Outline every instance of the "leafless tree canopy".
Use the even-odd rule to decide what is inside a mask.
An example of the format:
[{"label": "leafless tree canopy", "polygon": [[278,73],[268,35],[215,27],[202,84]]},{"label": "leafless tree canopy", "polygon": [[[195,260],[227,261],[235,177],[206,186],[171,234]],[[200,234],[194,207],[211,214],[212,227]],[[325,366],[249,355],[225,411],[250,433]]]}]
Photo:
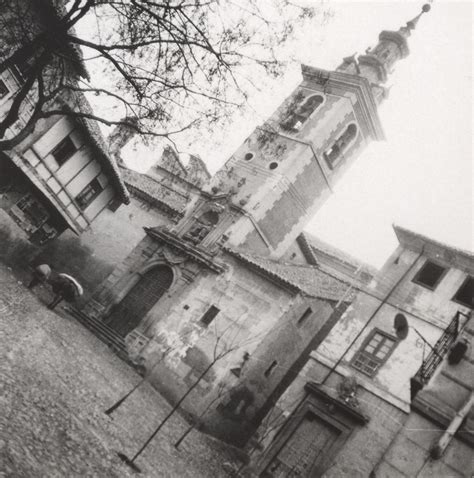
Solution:
[{"label": "leafless tree canopy", "polygon": [[[8,149],[19,143],[31,130],[39,119],[61,114],[86,117],[111,125],[122,125],[144,134],[164,136],[201,124],[217,122],[244,103],[250,83],[245,74],[250,65],[264,73],[278,76],[281,65],[278,56],[279,47],[291,37],[295,27],[313,16],[315,10],[281,0],[69,0],[0,0],[0,40],[1,44],[0,73],[8,69],[15,72],[20,80],[6,116],[0,117],[0,150]],[[81,104],[80,98],[83,94],[99,96],[108,114],[98,116]],[[17,120],[27,101],[29,106],[28,120],[23,128],[13,135],[7,131]]]}]

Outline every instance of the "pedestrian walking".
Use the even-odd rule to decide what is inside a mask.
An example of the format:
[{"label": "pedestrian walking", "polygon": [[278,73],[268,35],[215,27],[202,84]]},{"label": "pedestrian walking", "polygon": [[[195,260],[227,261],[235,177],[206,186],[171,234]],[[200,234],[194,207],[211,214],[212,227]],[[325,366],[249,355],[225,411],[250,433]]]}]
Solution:
[{"label": "pedestrian walking", "polygon": [[34,268],[31,280],[27,287],[29,289],[33,289],[37,285],[41,283],[46,283],[51,276],[52,271],[50,266],[46,264],[40,264]]},{"label": "pedestrian walking", "polygon": [[49,309],[53,310],[62,300],[66,300],[68,302],[73,302],[83,295],[83,289],[79,282],[76,279],[69,275],[64,273],[59,273],[56,278],[49,279],[55,296],[52,301],[48,306]]}]

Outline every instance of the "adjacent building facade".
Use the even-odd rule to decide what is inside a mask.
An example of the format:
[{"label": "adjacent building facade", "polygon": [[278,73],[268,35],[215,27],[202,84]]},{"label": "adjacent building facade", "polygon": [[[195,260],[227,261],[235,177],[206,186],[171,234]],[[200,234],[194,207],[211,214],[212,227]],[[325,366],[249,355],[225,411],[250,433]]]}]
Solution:
[{"label": "adjacent building facade", "polygon": [[[35,82],[20,105],[18,118],[6,131],[2,138],[3,143],[17,137],[23,139],[0,153],[0,207],[6,214],[2,214],[2,236],[7,244],[10,230],[20,231],[33,244],[44,245],[68,229],[78,235],[87,230],[92,222],[108,207],[113,209],[129,202],[129,196],[114,160],[109,156],[105,142],[96,122],[86,117],[93,113],[84,95],[64,89],[52,102],[62,111],[70,110],[73,117],[59,114],[35,121],[30,125],[39,92]],[[23,85],[31,81],[32,69],[31,60],[36,53],[32,52],[0,74],[0,120],[8,118]],[[56,7],[50,2],[19,2],[14,6],[6,6],[2,13],[2,27],[14,29],[14,23],[8,23],[8,15],[18,15],[18,22],[24,21],[28,23],[33,35],[36,28],[40,34],[42,28],[57,14]],[[73,86],[79,78],[87,79],[88,75],[79,52],[70,46],[64,45],[64,72]],[[55,68],[55,64],[45,69],[42,83],[52,81],[54,75],[47,73]],[[3,44],[4,51],[11,54],[18,46]],[[46,95],[50,83],[44,85]],[[16,226],[6,220],[7,215]]]},{"label": "adjacent building facade", "polygon": [[320,345],[312,351],[303,369],[265,420],[256,439],[260,449],[255,460],[259,476],[273,477],[288,476],[470,476],[472,472],[472,421],[473,413],[472,310],[474,306],[474,256],[399,227],[394,227],[400,244],[369,286],[361,288],[355,299]]}]

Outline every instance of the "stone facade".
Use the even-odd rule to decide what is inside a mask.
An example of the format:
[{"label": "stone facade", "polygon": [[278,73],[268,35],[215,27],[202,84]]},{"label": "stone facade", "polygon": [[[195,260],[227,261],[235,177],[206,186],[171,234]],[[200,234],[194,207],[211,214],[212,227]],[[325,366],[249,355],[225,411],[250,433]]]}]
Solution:
[{"label": "stone facade", "polygon": [[[232,443],[243,446],[265,414],[270,402],[277,399],[303,364],[302,358],[330,329],[352,298],[349,283],[331,277],[313,266],[278,262],[226,248],[218,256],[206,254],[201,250],[177,240],[163,228],[147,229],[147,235],[99,288],[85,310],[88,314],[103,317],[104,322],[125,336],[130,355],[144,364],[148,371],[149,379],[172,403],[179,399],[207,367],[211,367],[183,406],[206,430]],[[135,306],[128,312],[139,284],[141,295],[149,283],[153,295],[160,288],[157,282],[146,281],[147,274],[160,268],[162,277],[167,269],[171,277],[164,290],[153,296],[151,307],[140,314]],[[215,316],[208,320],[210,310],[216,311]]]},{"label": "stone facade", "polygon": [[352,301],[354,288],[360,289],[372,279],[372,271],[322,245],[315,246],[301,232],[308,221],[324,203],[332,188],[370,141],[384,139],[376,108],[385,96],[386,69],[407,53],[404,47],[414,25],[389,34],[391,40],[381,39],[369,62],[359,65],[356,60],[346,59],[334,72],[303,66],[303,81],[274,114],[248,137],[224,166],[189,203],[182,218],[175,224],[145,228],[147,235],[101,285],[83,311],[100,318],[116,333],[124,337],[130,354],[144,365],[153,383],[174,403],[192,386],[193,394],[181,405],[201,426],[222,438],[242,447],[303,366],[314,348],[324,344],[326,336]]}]

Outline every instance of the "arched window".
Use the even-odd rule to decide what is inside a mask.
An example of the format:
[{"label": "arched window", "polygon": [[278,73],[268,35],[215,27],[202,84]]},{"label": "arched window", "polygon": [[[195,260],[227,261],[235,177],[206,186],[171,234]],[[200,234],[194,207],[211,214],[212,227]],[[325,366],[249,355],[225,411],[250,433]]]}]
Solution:
[{"label": "arched window", "polygon": [[182,238],[187,239],[196,244],[200,243],[209,233],[213,227],[217,224],[219,220],[219,216],[217,212],[211,210],[204,213],[198,218],[195,221],[193,225],[189,230]]},{"label": "arched window", "polygon": [[282,128],[287,131],[296,132],[300,131],[304,123],[319,106],[323,103],[324,99],[321,95],[312,95],[305,100],[302,104],[297,107],[294,112],[290,113],[286,119],[280,124]]},{"label": "arched window", "polygon": [[357,127],[354,123],[350,123],[347,127],[344,132],[340,135],[332,145],[332,146],[325,151],[324,154],[325,159],[331,169],[333,169],[335,165],[345,151],[356,137],[357,135]]}]

